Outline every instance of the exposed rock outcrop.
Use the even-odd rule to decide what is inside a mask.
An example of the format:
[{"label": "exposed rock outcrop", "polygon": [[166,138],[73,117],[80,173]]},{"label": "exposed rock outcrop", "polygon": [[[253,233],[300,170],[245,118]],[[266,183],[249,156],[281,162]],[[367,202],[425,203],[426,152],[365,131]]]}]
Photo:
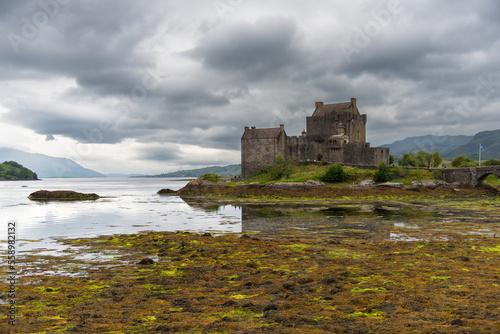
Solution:
[{"label": "exposed rock outcrop", "polygon": [[78,201],[91,200],[95,200],[100,198],[100,196],[94,193],[87,194],[85,193],[81,193],[73,191],[54,191],[40,190],[29,195],[29,200],[44,201]]},{"label": "exposed rock outcrop", "polygon": [[377,184],[376,187],[379,188],[392,188],[401,189],[403,188],[403,184],[402,183],[390,182],[384,182],[386,183]]},{"label": "exposed rock outcrop", "polygon": [[[443,181],[417,183],[409,187],[405,186],[401,183],[393,183],[375,184],[370,180],[358,183],[357,185],[346,185],[342,187],[330,187],[321,182],[316,181],[296,182],[276,182],[263,185],[259,183],[240,184],[235,186],[230,185],[224,182],[213,182],[198,179],[191,181],[183,188],[178,191],[178,195],[186,197],[193,196],[215,196],[244,198],[261,196],[265,197],[282,198],[286,197],[291,198],[331,198],[351,196],[373,196],[398,195],[409,195],[413,196],[416,191],[424,195],[452,195],[456,194],[457,189],[447,185]],[[474,194],[487,190],[483,189],[462,187],[459,192]]]},{"label": "exposed rock outcrop", "polygon": [[157,192],[158,195],[167,196],[172,196],[177,195],[177,191],[170,189],[166,188],[168,189],[162,189]]}]

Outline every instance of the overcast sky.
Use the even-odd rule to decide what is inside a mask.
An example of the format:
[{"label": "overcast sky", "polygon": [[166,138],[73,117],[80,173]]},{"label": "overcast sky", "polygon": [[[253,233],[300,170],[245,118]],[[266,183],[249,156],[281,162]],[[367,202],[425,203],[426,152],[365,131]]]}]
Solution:
[{"label": "overcast sky", "polygon": [[288,135],[299,135],[305,125],[305,118],[314,111],[314,102],[347,102],[352,96],[357,98],[359,111],[368,115],[367,139],[375,146],[418,135],[473,135],[479,131],[500,129],[500,2],[495,0],[389,1],[350,0],[267,1],[243,0],[173,0],[165,1],[141,0],[56,0],[22,1],[0,0],[0,146],[72,159],[86,167],[105,173],[155,173],[240,162],[240,139],[245,126],[274,127],[284,124]]}]

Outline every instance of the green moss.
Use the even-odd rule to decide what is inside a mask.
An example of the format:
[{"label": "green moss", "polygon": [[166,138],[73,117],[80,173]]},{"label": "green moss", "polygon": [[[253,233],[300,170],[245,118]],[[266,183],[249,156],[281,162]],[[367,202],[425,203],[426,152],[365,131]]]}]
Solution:
[{"label": "green moss", "polygon": [[383,318],[384,312],[383,312],[377,311],[379,312],[369,312],[371,313],[365,312],[355,312],[347,315],[347,317],[362,317],[379,318]]},{"label": "green moss", "polygon": [[479,247],[473,246],[472,249],[485,252],[500,252],[500,245],[496,246],[490,247]]},{"label": "green moss", "polygon": [[229,297],[232,299],[239,300],[241,300],[251,298],[256,297],[254,296],[259,296],[257,295],[233,295]]},{"label": "green moss", "polygon": [[214,182],[219,182],[220,180],[220,176],[218,174],[214,174],[210,173],[209,174],[205,174],[201,176],[203,178],[207,180],[207,181]]}]

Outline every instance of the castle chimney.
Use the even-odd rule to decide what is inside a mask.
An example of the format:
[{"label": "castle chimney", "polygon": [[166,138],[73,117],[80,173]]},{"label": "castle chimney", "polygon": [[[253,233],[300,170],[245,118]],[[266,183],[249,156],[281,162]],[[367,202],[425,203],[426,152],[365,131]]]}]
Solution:
[{"label": "castle chimney", "polygon": [[302,137],[306,137],[307,134],[305,129],[303,129],[302,133]]},{"label": "castle chimney", "polygon": [[249,130],[249,127],[247,126],[245,126],[245,132]]},{"label": "castle chimney", "polygon": [[315,102],[315,105],[316,109],[317,109],[323,106],[323,102]]},{"label": "castle chimney", "polygon": [[250,129],[255,130],[257,128],[254,126]]},{"label": "castle chimney", "polygon": [[353,112],[356,113],[357,109],[357,99],[353,97],[351,97],[351,101]]}]

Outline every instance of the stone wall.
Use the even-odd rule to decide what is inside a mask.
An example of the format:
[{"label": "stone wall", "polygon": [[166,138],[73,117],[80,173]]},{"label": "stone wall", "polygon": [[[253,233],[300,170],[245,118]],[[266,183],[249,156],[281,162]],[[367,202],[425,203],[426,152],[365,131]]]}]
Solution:
[{"label": "stone wall", "polygon": [[482,182],[488,175],[495,174],[500,176],[500,166],[486,166],[482,167],[477,167],[457,168],[441,169],[442,177],[444,182],[451,183],[459,183],[466,186],[478,186],[482,184]]},{"label": "stone wall", "polygon": [[277,154],[279,150],[279,144],[277,138],[267,138],[263,139],[256,139],[242,140],[242,175],[244,178],[251,177],[255,172],[260,171],[264,167],[274,163],[275,159],[279,154]]},{"label": "stone wall", "polygon": [[369,143],[353,143],[351,144],[345,145],[343,150],[344,154],[342,163],[351,165],[368,166],[377,166],[382,162],[389,164],[389,149],[376,147],[377,148],[371,148]]},{"label": "stone wall", "polygon": [[313,139],[317,139],[321,138],[325,140],[334,135],[345,133],[349,138],[349,142],[354,142],[361,143],[366,141],[366,115],[360,115],[356,113],[351,114],[345,113],[343,114],[333,114],[322,116],[311,116],[306,118],[307,136]]},{"label": "stone wall", "polygon": [[287,156],[287,138],[283,125],[279,128],[269,129],[271,130],[251,128],[245,127],[245,132],[241,139],[241,151],[242,173],[242,178],[248,178],[265,167],[274,163],[279,154],[285,157]]}]

